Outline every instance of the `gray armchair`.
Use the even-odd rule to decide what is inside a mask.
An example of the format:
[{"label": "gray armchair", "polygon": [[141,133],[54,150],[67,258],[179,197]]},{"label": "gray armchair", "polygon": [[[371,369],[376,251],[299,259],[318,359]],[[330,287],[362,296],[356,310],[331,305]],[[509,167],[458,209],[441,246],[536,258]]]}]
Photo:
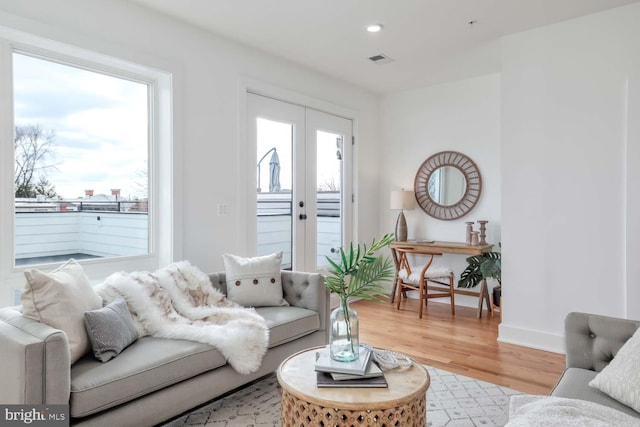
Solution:
[{"label": "gray armchair", "polygon": [[587,400],[614,408],[639,418],[640,414],[632,409],[587,384],[611,361],[618,351],[640,326],[640,321],[616,318],[592,314],[574,312],[568,314],[565,320],[566,368],[551,394],[553,396]]}]

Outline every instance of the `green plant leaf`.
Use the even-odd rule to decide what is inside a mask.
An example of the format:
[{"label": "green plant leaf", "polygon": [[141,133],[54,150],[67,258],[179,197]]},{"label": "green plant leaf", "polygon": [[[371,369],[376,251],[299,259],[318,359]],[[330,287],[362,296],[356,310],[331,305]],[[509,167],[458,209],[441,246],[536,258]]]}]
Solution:
[{"label": "green plant leaf", "polygon": [[475,265],[469,264],[461,274],[458,283],[458,288],[469,288],[474,287],[478,285],[482,279],[482,275],[479,269],[479,265]]},{"label": "green plant leaf", "polygon": [[487,257],[480,265],[480,272],[484,278],[492,278],[496,280],[501,283],[501,258]]},{"label": "green plant leaf", "polygon": [[458,283],[458,288],[469,288],[477,286],[483,279],[492,278],[496,279],[501,284],[501,252],[488,252],[481,255],[472,256],[465,259],[468,264],[464,271],[461,274]]},{"label": "green plant leaf", "polygon": [[342,261],[341,271],[345,274],[349,267],[348,266],[347,260],[345,252],[343,248],[340,248],[340,254]]},{"label": "green plant leaf", "polygon": [[375,252],[389,245],[394,239],[393,234],[387,234],[377,241],[373,239],[371,246],[350,244],[348,252],[340,247],[340,258],[339,262],[327,257],[330,267],[325,282],[330,291],[339,295],[341,299],[352,297],[374,300],[379,300],[379,296],[385,295],[389,291],[380,283],[392,280],[395,276],[395,268],[389,257],[376,256]]}]

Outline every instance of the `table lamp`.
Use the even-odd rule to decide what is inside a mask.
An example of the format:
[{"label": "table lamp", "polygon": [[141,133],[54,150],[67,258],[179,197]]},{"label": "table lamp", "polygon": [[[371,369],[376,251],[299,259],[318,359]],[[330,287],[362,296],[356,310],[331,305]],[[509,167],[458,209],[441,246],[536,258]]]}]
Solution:
[{"label": "table lamp", "polygon": [[394,210],[401,209],[397,219],[395,229],[395,235],[396,241],[407,241],[407,226],[405,217],[403,212],[405,209],[410,210],[414,208],[415,204],[415,196],[413,191],[399,190],[391,191],[390,202],[390,209]]}]

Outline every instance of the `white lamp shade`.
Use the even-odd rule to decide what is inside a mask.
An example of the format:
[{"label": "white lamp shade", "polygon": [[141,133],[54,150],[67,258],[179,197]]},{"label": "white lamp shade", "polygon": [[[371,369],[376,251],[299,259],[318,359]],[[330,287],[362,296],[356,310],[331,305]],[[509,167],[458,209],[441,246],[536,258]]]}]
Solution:
[{"label": "white lamp shade", "polygon": [[390,209],[401,210],[410,210],[414,208],[415,204],[415,196],[413,191],[398,190],[391,192],[390,201]]}]

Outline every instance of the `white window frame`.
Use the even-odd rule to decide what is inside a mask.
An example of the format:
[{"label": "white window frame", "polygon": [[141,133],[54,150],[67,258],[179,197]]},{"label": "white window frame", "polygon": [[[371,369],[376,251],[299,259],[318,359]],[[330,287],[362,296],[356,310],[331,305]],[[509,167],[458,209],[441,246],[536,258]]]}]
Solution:
[{"label": "white window frame", "polygon": [[14,52],[28,55],[146,84],[149,88],[148,170],[149,188],[149,252],[143,255],[102,258],[79,261],[92,281],[96,283],[115,271],[153,270],[172,261],[174,257],[174,177],[172,109],[172,74],[153,68],[133,63],[0,26],[0,237],[0,306],[13,305],[15,298],[24,285],[24,270],[34,268],[51,270],[59,264],[32,265],[15,267],[14,230],[15,222],[14,183],[14,126],[12,57]]}]

